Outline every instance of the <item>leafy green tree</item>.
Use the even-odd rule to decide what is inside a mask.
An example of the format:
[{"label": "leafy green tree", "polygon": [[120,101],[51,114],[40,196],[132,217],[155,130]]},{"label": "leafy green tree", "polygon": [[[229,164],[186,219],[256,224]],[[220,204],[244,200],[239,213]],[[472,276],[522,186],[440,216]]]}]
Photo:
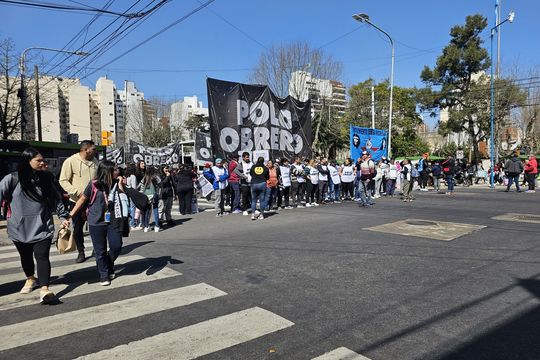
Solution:
[{"label": "leafy green tree", "polygon": [[[426,65],[421,74],[421,79],[428,87],[419,91],[419,100],[422,104],[422,109],[449,109],[449,122],[439,124],[439,130],[442,136],[454,132],[467,132],[473,151],[473,157],[477,162],[480,157],[478,143],[488,137],[490,133],[490,89],[489,78],[483,74],[489,68],[491,63],[486,49],[482,47],[482,40],[479,34],[487,27],[487,19],[479,14],[467,17],[464,26],[457,25],[452,28],[450,32],[451,39],[449,44],[443,48],[442,53],[437,59],[435,67],[431,69]],[[496,129],[501,129],[504,125],[505,120],[509,117],[511,108],[525,100],[523,92],[508,79],[497,79],[495,83],[497,104],[495,114]]]}]

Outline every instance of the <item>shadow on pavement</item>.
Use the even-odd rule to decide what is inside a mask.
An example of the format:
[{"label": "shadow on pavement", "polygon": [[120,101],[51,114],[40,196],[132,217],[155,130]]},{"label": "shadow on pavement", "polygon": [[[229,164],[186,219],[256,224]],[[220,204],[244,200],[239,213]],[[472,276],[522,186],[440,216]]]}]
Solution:
[{"label": "shadow on pavement", "polygon": [[[473,339],[461,347],[437,358],[441,360],[468,359],[484,359],[488,360],[499,359],[505,359],[536,360],[540,358],[540,318],[540,305],[533,309],[519,315],[504,323]],[[518,284],[540,299],[540,280],[528,279],[518,279]]]}]

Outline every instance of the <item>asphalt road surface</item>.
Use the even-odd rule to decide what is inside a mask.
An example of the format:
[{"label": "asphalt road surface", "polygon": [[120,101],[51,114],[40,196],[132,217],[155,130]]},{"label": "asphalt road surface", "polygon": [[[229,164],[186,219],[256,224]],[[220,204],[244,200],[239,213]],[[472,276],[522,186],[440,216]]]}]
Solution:
[{"label": "asphalt road surface", "polygon": [[359,208],[354,202],[304,209],[282,210],[262,221],[251,221],[248,216],[232,215],[217,219],[211,211],[178,218],[178,225],[158,233],[132,232],[116,265],[117,277],[108,288],[99,285],[93,257],[82,264],[74,264],[75,254],[59,255],[55,250],[51,252],[53,283],[52,288],[64,302],[56,306],[38,305],[38,290],[29,295],[18,295],[25,279],[12,246],[0,247],[0,359],[192,359],[373,359],[540,359],[540,195],[460,188],[454,196],[415,192],[417,200],[411,203],[381,197],[372,209]]}]

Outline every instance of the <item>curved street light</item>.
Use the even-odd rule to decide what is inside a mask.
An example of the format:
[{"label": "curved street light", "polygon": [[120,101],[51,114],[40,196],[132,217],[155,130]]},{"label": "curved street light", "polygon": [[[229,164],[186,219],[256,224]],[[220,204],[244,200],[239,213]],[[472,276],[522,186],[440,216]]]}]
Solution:
[{"label": "curved street light", "polygon": [[388,127],[388,158],[390,158],[392,150],[391,148],[392,130],[392,121],[393,99],[393,92],[394,70],[394,61],[395,57],[394,50],[394,44],[393,40],[389,34],[385,31],[376,25],[372,23],[368,15],[363,13],[355,14],[351,17],[355,20],[363,23],[364,22],[370,25],[388,37],[392,48],[391,55],[391,63],[390,86],[389,114]]},{"label": "curved street light", "polygon": [[507,22],[512,23],[515,17],[515,12],[511,10],[507,18],[498,24],[491,28],[490,33],[490,57],[491,61],[490,78],[490,144],[490,164],[491,168],[490,179],[490,188],[494,189],[495,185],[494,180],[495,154],[495,139],[494,134],[495,130],[494,117],[494,77],[493,54],[493,41],[495,30],[503,24]]}]

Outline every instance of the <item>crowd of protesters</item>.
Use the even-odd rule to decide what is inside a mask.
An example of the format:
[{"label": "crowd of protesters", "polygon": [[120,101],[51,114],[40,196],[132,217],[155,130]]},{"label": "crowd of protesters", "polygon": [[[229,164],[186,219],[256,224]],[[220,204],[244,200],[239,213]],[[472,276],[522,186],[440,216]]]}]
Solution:
[{"label": "crowd of protesters", "polygon": [[[8,237],[14,242],[27,280],[20,292],[26,294],[40,286],[40,302],[47,304],[58,300],[49,289],[50,269],[49,253],[54,233],[53,210],[62,220],[62,226],[73,226],[72,235],[78,251],[77,263],[86,261],[83,237],[83,226],[87,221],[101,286],[108,286],[115,277],[114,264],[122,249],[122,238],[136,230],[160,232],[163,228],[177,225],[171,215],[174,202],[178,198],[180,215],[187,215],[197,211],[197,193],[201,186],[197,169],[189,165],[150,167],[143,161],[120,168],[109,160],[97,161],[94,142],[86,140],[80,143],[80,151],[64,161],[58,180],[48,171],[47,162],[37,150],[29,148],[23,152],[16,172],[8,175],[0,182],[0,202],[2,206],[2,215],[8,218]],[[357,201],[361,207],[370,208],[375,204],[373,200],[384,196],[392,198],[398,196],[405,202],[415,201],[414,190],[442,192],[442,180],[447,186],[446,194],[453,195],[455,182],[461,180],[465,184],[489,178],[491,171],[485,172],[480,164],[474,166],[455,159],[451,156],[441,161],[431,161],[425,153],[418,162],[382,158],[376,162],[366,150],[357,160],[345,159],[342,163],[324,158],[304,159],[299,157],[266,160],[261,156],[253,162],[249,152],[226,159],[217,158],[214,163],[205,163],[202,175],[211,185],[216,217],[232,214],[251,215],[251,220],[264,220],[266,216],[278,210],[315,207],[345,201]],[[493,169],[496,182],[506,185],[506,192],[514,185],[520,193],[520,174],[528,185],[528,192],[534,192],[538,174],[537,159],[531,155],[524,163],[515,155],[504,164],[500,163]]]}]

